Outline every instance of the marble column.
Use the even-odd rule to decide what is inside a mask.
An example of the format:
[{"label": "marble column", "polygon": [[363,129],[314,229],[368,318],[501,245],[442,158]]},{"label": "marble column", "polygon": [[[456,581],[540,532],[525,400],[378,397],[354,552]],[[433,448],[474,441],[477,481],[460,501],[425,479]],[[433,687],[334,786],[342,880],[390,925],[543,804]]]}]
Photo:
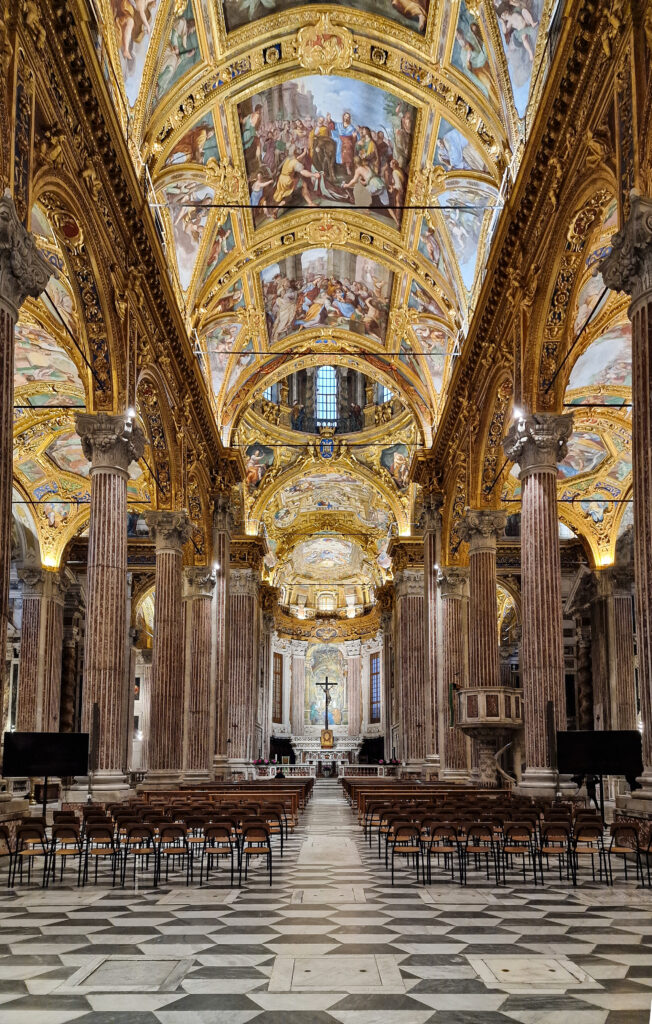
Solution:
[{"label": "marble column", "polygon": [[501,511],[467,509],[464,517],[458,525],[458,532],[461,538],[469,544],[469,686],[498,687],[501,683],[497,626],[497,598],[496,555],[497,539],[503,533],[507,516]]},{"label": "marble column", "polygon": [[182,613],[183,547],[191,535],[191,524],[185,511],[152,511],[146,513],[145,517],[156,546],[155,604],[153,652],[151,676],[151,703],[147,786],[178,786],[183,774],[183,733],[184,711],[183,648],[184,625]]},{"label": "marble column", "polygon": [[424,600],[425,658],[426,676],[432,710],[431,721],[432,729],[428,741],[427,761],[435,772],[440,766],[439,746],[439,722],[441,711],[439,704],[440,690],[438,675],[438,622],[440,614],[437,580],[438,567],[441,556],[441,498],[430,496],[424,510]]},{"label": "marble column", "polygon": [[272,727],[273,678],[272,653],[272,643],[274,631],[274,615],[267,610],[262,616],[262,625],[260,651],[260,658],[262,682],[261,729],[261,756],[269,758],[270,744],[270,738]]},{"label": "marble column", "polygon": [[80,629],[73,626],[64,630],[62,661],[61,694],[59,728],[61,732],[73,732],[77,686],[78,646]]},{"label": "marble column", "polygon": [[[34,238],[19,220],[12,197],[7,190],[0,200],[0,521],[3,525],[0,537],[0,617],[2,646],[6,640],[9,606],[9,585],[11,558],[11,532],[13,465],[14,330],[20,308],[28,296],[38,297],[45,288],[54,271],[52,266],[38,250]],[[0,708],[4,708],[5,671],[4,666],[0,672]]]},{"label": "marble column", "polygon": [[558,463],[564,458],[572,428],[572,415],[534,414],[515,422],[502,442],[508,459],[519,464],[522,493],[521,516],[522,644],[522,665],[521,672],[524,702],[525,747],[526,768],[519,788],[524,792],[552,796],[557,788],[557,775],[552,766],[548,742],[547,704],[553,702],[555,729],[566,730],[565,683],[563,641],[563,620],[556,480]]},{"label": "marble column", "polygon": [[631,586],[632,582],[631,574],[621,567],[609,567],[596,570],[593,574],[595,585],[590,606],[592,639],[591,654],[593,689],[594,720],[596,729],[635,729],[637,721],[634,664],[634,642]]},{"label": "marble column", "polygon": [[184,571],[185,639],[184,649],[187,653],[186,688],[184,703],[184,781],[195,784],[210,781],[212,765],[212,750],[210,744],[211,625],[212,598],[216,580],[215,574],[204,567],[189,567]]},{"label": "marble column", "polygon": [[600,268],[604,282],[610,288],[629,293],[632,300],[628,311],[632,324],[632,438],[633,462],[635,611],[637,643],[639,689],[642,723],[643,764],[642,789],[634,794],[647,810],[652,806],[652,390],[649,383],[652,378],[652,200],[632,192],[630,216],[623,229],[611,237],[611,253],[602,261]]},{"label": "marble column", "polygon": [[140,649],[139,656],[140,690],[139,697],[140,715],[139,726],[142,737],[140,741],[140,753],[139,762],[135,767],[141,770],[147,770],[149,766],[149,741],[151,729],[151,681],[152,659],[153,652],[151,648]]},{"label": "marble column", "polygon": [[386,760],[392,756],[394,731],[393,700],[394,689],[393,608],[391,591],[387,588],[382,597],[380,608],[381,614],[382,651],[382,726],[384,737],[384,752]]},{"label": "marble column", "polygon": [[468,781],[467,738],[460,729],[451,724],[451,701],[454,707],[454,694],[465,685],[467,676],[465,659],[464,618],[465,592],[468,580],[468,569],[459,567],[441,567],[438,574],[441,605],[442,635],[442,712],[445,717],[443,725],[443,747],[440,764],[440,778],[449,781]]},{"label": "marble column", "polygon": [[291,735],[296,736],[302,736],[304,731],[305,707],[305,662],[306,644],[299,641],[293,641],[291,645],[291,655],[292,659],[291,678],[290,723]]},{"label": "marble column", "polygon": [[426,758],[430,750],[430,738],[432,734],[432,708],[425,666],[424,588],[423,569],[412,567],[399,570],[395,576],[396,628],[395,636],[396,650],[396,685],[400,687],[398,706],[399,710],[399,744],[400,756],[407,764],[425,769]]},{"label": "marble column", "polygon": [[63,645],[63,608],[65,596],[65,581],[60,573],[38,567],[25,566],[17,571],[23,585],[21,641],[17,717],[17,731],[59,732]]},{"label": "marble column", "polygon": [[80,413],[76,415],[76,430],[80,437],[84,454],[90,462],[91,497],[86,589],[87,601],[82,709],[82,730],[91,732],[92,706],[98,703],[100,720],[97,768],[93,780],[93,791],[110,799],[111,793],[124,794],[126,786],[125,740],[126,712],[127,548],[127,486],[129,465],[143,455],[145,440],[141,428],[125,415],[116,415]]},{"label": "marble column", "polygon": [[211,719],[211,734],[213,738],[213,769],[216,777],[224,777],[227,772],[228,751],[227,746],[228,694],[229,646],[230,629],[229,624],[230,605],[229,600],[230,558],[232,519],[229,497],[226,492],[219,492],[216,497],[213,518],[213,562],[216,579],[212,607],[212,622],[213,648],[211,705],[214,710]]},{"label": "marble column", "polygon": [[230,644],[229,651],[228,698],[227,707],[227,740],[229,763],[232,769],[244,767],[258,752],[254,749],[258,703],[259,614],[258,601],[259,581],[257,572],[251,568],[231,570],[229,594],[230,610],[230,626],[233,638],[238,640]]},{"label": "marble column", "polygon": [[351,641],[346,643],[345,648],[347,663],[347,693],[348,715],[348,736],[359,736],[362,729],[362,702],[361,679],[361,668],[362,646],[360,641]]}]

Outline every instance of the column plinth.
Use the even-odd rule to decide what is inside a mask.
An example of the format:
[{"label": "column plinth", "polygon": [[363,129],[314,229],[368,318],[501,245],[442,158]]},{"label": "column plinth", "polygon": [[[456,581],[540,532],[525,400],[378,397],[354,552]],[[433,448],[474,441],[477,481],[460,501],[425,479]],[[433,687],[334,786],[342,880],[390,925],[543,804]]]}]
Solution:
[{"label": "column plinth", "polygon": [[522,680],[524,708],[526,770],[518,790],[526,793],[554,795],[559,780],[551,761],[547,732],[547,705],[550,700],[553,704],[555,730],[566,730],[565,685],[563,648],[563,621],[556,481],[558,462],[564,458],[572,428],[572,415],[535,414],[514,423],[503,442],[506,457],[519,464],[522,489],[521,521],[522,635]]},{"label": "column plinth", "polygon": [[185,588],[184,599],[187,607],[186,626],[188,634],[186,648],[189,652],[188,690],[184,702],[184,782],[199,784],[211,780],[212,754],[210,739],[211,606],[216,579],[215,574],[202,567],[192,567],[185,570]]},{"label": "column plinth", "polygon": [[443,749],[441,753],[440,778],[449,781],[468,781],[467,741],[463,731],[449,723],[455,692],[464,686],[466,675],[464,659],[463,608],[464,595],[468,580],[468,569],[459,567],[442,567],[439,571],[437,580],[439,588],[442,614],[442,651],[443,655],[442,674],[442,712],[446,716],[443,726]]},{"label": "column plinth", "polygon": [[[52,266],[38,250],[34,238],[19,220],[13,200],[8,190],[0,199],[0,521],[3,525],[0,537],[0,622],[2,645],[6,642],[9,605],[9,586],[11,559],[11,511],[13,474],[14,332],[19,310],[28,295],[37,298],[45,288],[50,278],[55,272]],[[0,676],[0,709],[5,707],[4,693],[6,682],[4,660]],[[6,723],[2,722],[0,726],[3,732]]]},{"label": "column plinth", "polygon": [[145,441],[143,431],[125,415],[89,414],[76,415],[76,430],[80,437],[84,454],[90,462],[91,496],[87,573],[87,603],[82,714],[82,730],[90,732],[93,704],[98,703],[100,715],[99,741],[93,790],[108,798],[114,791],[121,797],[127,789],[125,754],[127,722],[126,656],[127,640],[127,485],[129,465],[143,455]]},{"label": "column plinth", "polygon": [[180,511],[153,511],[146,513],[146,520],[156,543],[155,613],[151,684],[150,734],[148,748],[149,765],[147,779],[147,785],[163,788],[178,785],[182,779],[183,765],[184,687],[179,655],[183,648],[182,594],[182,573],[183,547],[191,535],[191,526],[187,513]]}]

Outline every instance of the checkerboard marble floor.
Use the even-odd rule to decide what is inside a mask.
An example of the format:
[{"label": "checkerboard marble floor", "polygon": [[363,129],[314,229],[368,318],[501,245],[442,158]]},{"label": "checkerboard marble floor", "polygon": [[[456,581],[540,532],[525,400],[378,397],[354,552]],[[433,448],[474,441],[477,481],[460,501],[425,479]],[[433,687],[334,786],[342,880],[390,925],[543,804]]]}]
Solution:
[{"label": "checkerboard marble floor", "polygon": [[504,887],[439,884],[423,888],[404,870],[394,884],[367,845],[336,783],[320,782],[300,826],[289,840],[283,860],[276,856],[274,886],[269,888],[263,866],[255,867],[243,890],[230,890],[224,869],[214,877],[215,887],[162,886],[159,890],[58,886],[45,891],[24,886],[0,897],[0,1024],[249,1024],[500,1024],[649,1024],[652,995],[652,892],[619,882],[614,888],[546,883],[545,888]]}]

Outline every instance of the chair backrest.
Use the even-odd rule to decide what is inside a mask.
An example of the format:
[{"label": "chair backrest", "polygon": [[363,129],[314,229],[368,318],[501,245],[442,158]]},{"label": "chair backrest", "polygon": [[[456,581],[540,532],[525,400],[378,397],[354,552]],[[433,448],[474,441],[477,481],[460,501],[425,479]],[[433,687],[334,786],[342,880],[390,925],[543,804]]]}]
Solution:
[{"label": "chair backrest", "polygon": [[457,838],[456,829],[450,825],[436,824],[431,833],[431,838],[433,842],[447,841],[452,843],[456,842]]},{"label": "chair backrest", "polygon": [[73,812],[54,811],[53,814],[53,820],[54,824],[59,823],[72,822],[77,823],[78,819],[77,815]]},{"label": "chair backrest", "polygon": [[534,828],[530,822],[526,821],[514,821],[512,822],[505,822],[503,826],[503,832],[504,836],[507,841],[528,841],[532,839]]},{"label": "chair backrest", "polygon": [[563,821],[544,821],[541,830],[542,836],[546,842],[568,842],[570,835],[570,823]]},{"label": "chair backrest", "polygon": [[483,842],[493,842],[493,828],[491,823],[485,822],[473,822],[468,825],[467,832],[467,841],[472,843]]},{"label": "chair backrest", "polygon": [[22,849],[28,843],[39,842],[45,849],[46,839],[45,830],[42,824],[23,824],[16,827],[16,837],[17,849]]},{"label": "chair backrest", "polygon": [[223,824],[215,823],[206,826],[205,831],[205,838],[208,845],[214,842],[228,842],[230,845],[232,838],[232,830],[230,824]]},{"label": "chair backrest", "polygon": [[611,826],[611,846],[629,847],[633,850],[637,849],[639,845],[639,836],[636,828],[632,825],[616,825]]},{"label": "chair backrest", "polygon": [[141,842],[142,845],[154,845],[154,833],[152,828],[148,825],[140,823],[132,823],[127,828],[127,842],[131,844],[136,841]]},{"label": "chair backrest", "polygon": [[111,825],[99,823],[95,823],[87,827],[86,836],[89,843],[109,843],[113,846],[114,837],[113,829]]},{"label": "chair backrest", "polygon": [[247,826],[243,826],[243,842],[269,842],[270,834],[269,830],[265,824],[252,824]]},{"label": "chair backrest", "polygon": [[186,840],[186,830],[182,825],[176,824],[166,824],[161,826],[159,834],[159,839],[162,844],[169,843],[177,844],[180,839],[184,845]]},{"label": "chair backrest", "polygon": [[53,845],[57,842],[66,842],[73,841],[78,844],[80,835],[80,826],[76,823],[58,823],[53,825],[51,836]]},{"label": "chair backrest", "polygon": [[394,836],[395,842],[399,845],[404,842],[418,842],[419,838],[419,829],[414,823],[408,822],[401,823],[397,823],[394,827]]},{"label": "chair backrest", "polygon": [[590,843],[601,842],[603,837],[603,829],[601,825],[589,824],[581,824],[575,829],[574,838],[576,843]]}]

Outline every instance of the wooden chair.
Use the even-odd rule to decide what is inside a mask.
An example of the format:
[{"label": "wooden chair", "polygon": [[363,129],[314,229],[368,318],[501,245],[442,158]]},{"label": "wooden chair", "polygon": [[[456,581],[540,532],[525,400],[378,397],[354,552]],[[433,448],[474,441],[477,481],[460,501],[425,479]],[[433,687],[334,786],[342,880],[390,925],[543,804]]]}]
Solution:
[{"label": "wooden chair", "polygon": [[269,830],[265,823],[243,824],[242,833],[242,843],[239,861],[239,885],[242,885],[242,868],[243,862],[245,867],[245,882],[247,879],[249,862],[252,857],[265,856],[269,875],[269,884],[272,885],[272,853]]},{"label": "wooden chair", "polygon": [[394,885],[395,857],[403,857],[412,858],[416,868],[416,876],[418,882],[420,877],[421,855],[420,830],[418,824],[407,822],[393,824],[393,832],[391,848],[391,884]]},{"label": "wooden chair", "polygon": [[136,823],[128,826],[124,840],[121,845],[122,859],[121,884],[124,889],[128,862],[131,857],[133,864],[133,884],[135,888],[136,876],[136,871],[139,864],[145,871],[149,870],[151,859],[153,872],[153,884],[155,888],[157,877],[157,858],[154,831],[150,825]]},{"label": "wooden chair", "polygon": [[15,852],[8,826],[0,825],[0,858],[7,858],[8,862],[7,879],[7,884],[9,887],[11,880],[15,855]]},{"label": "wooden chair", "polygon": [[531,868],[533,873],[535,887],[538,883],[537,874],[538,858],[536,840],[536,833],[533,825],[526,821],[503,823],[503,839],[500,851],[500,860],[502,867],[503,884],[506,884],[506,872],[508,864],[513,865],[514,858],[520,858],[522,863],[523,881],[526,882],[526,862]]},{"label": "wooden chair", "polygon": [[613,879],[612,856],[622,856],[625,882],[628,878],[627,869],[627,858],[635,855],[636,879],[640,877],[642,887],[644,885],[643,867],[638,833],[634,825],[616,824],[611,827],[611,837],[609,846],[606,850],[610,884],[613,885]]},{"label": "wooden chair", "polygon": [[121,858],[119,846],[116,841],[112,824],[99,822],[87,825],[85,837],[84,866],[82,880],[83,885],[87,884],[89,863],[94,861],[94,882],[97,883],[99,862],[105,858],[110,858],[112,872],[112,887],[115,887],[117,869]]},{"label": "wooden chair", "polygon": [[490,860],[496,882],[499,885],[499,867],[497,846],[494,839],[493,826],[488,822],[467,822],[465,824],[466,838],[459,843],[460,854],[461,876],[462,884],[467,884],[468,865],[472,862],[478,870],[484,858],[487,881],[490,877]]},{"label": "wooden chair", "polygon": [[230,869],[230,883],[233,888],[234,878],[235,857],[237,854],[239,863],[239,849],[237,837],[229,821],[222,823],[207,824],[204,831],[204,840],[201,851],[200,874],[200,887],[203,883],[204,875],[204,866],[206,862],[206,882],[208,882],[209,874],[215,860],[219,863],[220,858],[228,857]]},{"label": "wooden chair", "polygon": [[605,850],[602,825],[580,825],[574,831],[572,839],[572,848],[574,867],[574,876],[573,881],[576,885],[579,866],[579,858],[583,856],[591,858],[592,879],[595,883],[595,858],[598,857],[599,881],[603,881],[603,868],[605,881],[609,884],[610,878]]},{"label": "wooden chair", "polygon": [[422,860],[425,852],[426,862],[423,866],[423,880],[425,885],[427,870],[427,880],[430,885],[432,881],[432,860],[433,856],[437,858],[438,867],[440,857],[444,857],[444,869],[450,870],[451,880],[455,881],[455,862],[456,858],[461,882],[461,871],[459,847],[455,828],[451,824],[434,823],[428,836],[422,839]]},{"label": "wooden chair", "polygon": [[15,885],[17,869],[20,866],[19,880],[22,885],[23,879],[23,867],[26,862],[28,868],[27,879],[28,885],[31,880],[32,863],[38,858],[42,858],[43,866],[42,884],[44,888],[47,884],[47,876],[49,849],[44,825],[22,824],[16,828],[16,842],[11,882],[11,886]]},{"label": "wooden chair", "polygon": [[179,824],[163,824],[160,829],[157,848],[157,869],[155,881],[155,887],[160,880],[162,864],[165,863],[165,881],[168,882],[170,861],[185,863],[186,871],[186,887],[192,879],[193,869],[193,858],[187,835],[186,826]]},{"label": "wooden chair", "polygon": [[53,825],[49,848],[49,862],[48,873],[52,883],[56,883],[56,864],[60,863],[60,880],[62,882],[65,864],[69,858],[78,857],[77,886],[81,883],[83,852],[83,844],[80,834],[80,826],[76,823],[60,823]]},{"label": "wooden chair", "polygon": [[545,857],[547,870],[550,866],[550,859],[555,858],[558,863],[560,881],[562,881],[562,866],[565,865],[567,881],[572,877],[575,882],[575,864],[571,847],[571,828],[569,822],[561,821],[544,821],[541,826],[539,853],[540,874],[543,882],[543,858]]}]

